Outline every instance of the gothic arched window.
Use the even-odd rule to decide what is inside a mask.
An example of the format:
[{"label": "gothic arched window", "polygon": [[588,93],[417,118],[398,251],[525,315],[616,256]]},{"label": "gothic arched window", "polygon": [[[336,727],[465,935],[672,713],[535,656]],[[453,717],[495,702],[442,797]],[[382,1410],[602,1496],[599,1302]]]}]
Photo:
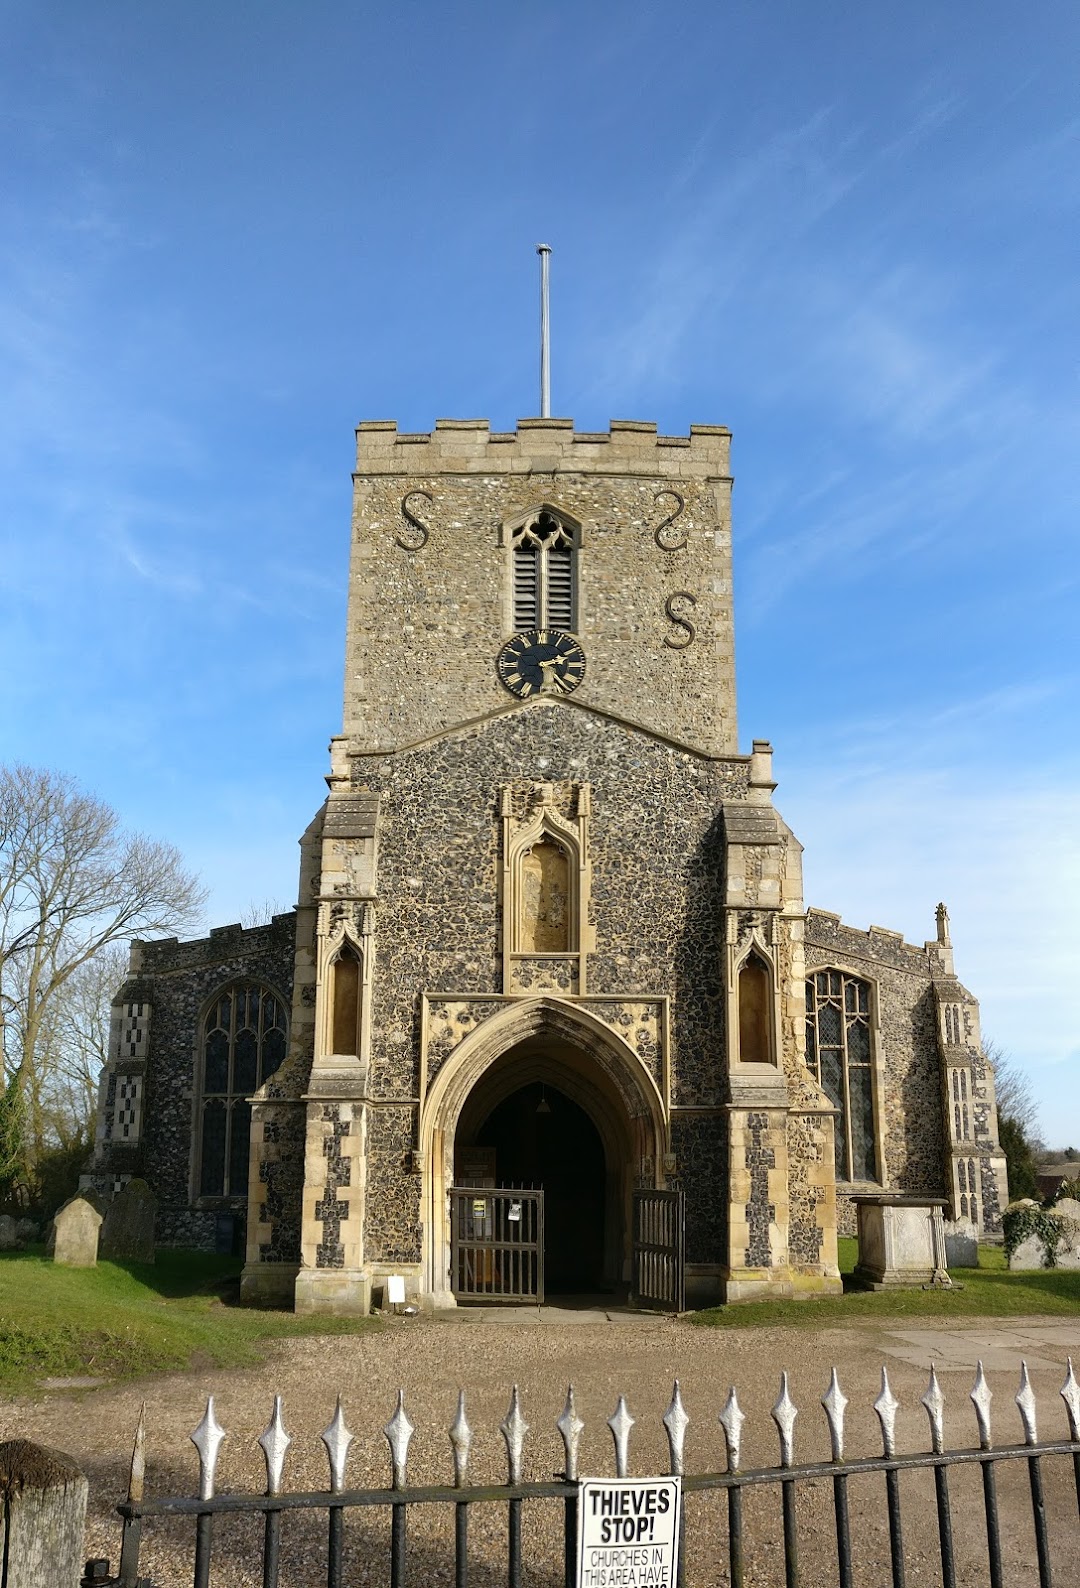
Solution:
[{"label": "gothic arched window", "polygon": [[844,972],[830,969],[817,972],[806,983],[807,1064],[828,1097],[840,1110],[835,1135],[837,1177],[846,1181],[875,1181],[878,1177],[873,1089],[871,1039],[871,985]]},{"label": "gothic arched window", "polygon": [[236,982],[222,991],[204,1018],[200,1051],[201,1085],[199,1196],[247,1196],[251,1108],[248,1099],[283,1062],[287,1044],[287,1017],[283,1003],[265,988],[250,982]]},{"label": "gothic arched window", "polygon": [[512,538],[514,627],[517,631],[550,627],[573,632],[576,624],[575,531],[552,511],[545,508],[514,530]]}]

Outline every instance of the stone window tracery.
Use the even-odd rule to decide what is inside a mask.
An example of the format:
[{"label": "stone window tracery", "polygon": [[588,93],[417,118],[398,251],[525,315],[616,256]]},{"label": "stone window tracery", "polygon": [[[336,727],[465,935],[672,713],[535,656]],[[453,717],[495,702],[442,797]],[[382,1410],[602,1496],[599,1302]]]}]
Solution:
[{"label": "stone window tracery", "polygon": [[550,509],[544,508],[513,531],[512,540],[513,602],[514,627],[517,631],[551,627],[573,633],[576,621],[576,532]]},{"label": "stone window tracery", "polygon": [[220,994],[204,1018],[200,1051],[200,1143],[198,1195],[211,1197],[247,1195],[251,1107],[248,1099],[283,1062],[287,1045],[287,1018],[284,1005],[274,994],[253,982],[234,983]]},{"label": "stone window tracery", "polygon": [[831,1102],[841,1110],[835,1134],[837,1177],[845,1181],[876,1181],[878,1176],[872,1070],[871,1011],[871,989],[869,983],[839,970],[829,969],[815,973],[806,983],[806,1030],[807,1064]]}]

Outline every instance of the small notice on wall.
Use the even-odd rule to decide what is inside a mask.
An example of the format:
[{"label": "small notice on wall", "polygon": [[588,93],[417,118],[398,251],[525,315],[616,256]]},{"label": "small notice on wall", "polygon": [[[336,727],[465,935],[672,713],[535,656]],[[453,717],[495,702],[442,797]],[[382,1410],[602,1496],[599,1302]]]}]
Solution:
[{"label": "small notice on wall", "polygon": [[673,1588],[677,1580],[681,1479],[671,1476],[637,1479],[585,1480],[579,1487],[579,1547],[577,1588]]}]

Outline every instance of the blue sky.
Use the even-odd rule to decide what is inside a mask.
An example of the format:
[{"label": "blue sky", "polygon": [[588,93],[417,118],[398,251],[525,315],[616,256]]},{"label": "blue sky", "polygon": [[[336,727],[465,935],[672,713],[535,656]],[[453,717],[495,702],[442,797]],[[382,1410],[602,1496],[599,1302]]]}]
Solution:
[{"label": "blue sky", "polygon": [[779,806],[806,846],[807,898],[863,927],[875,921],[923,941],[940,897],[950,905],[959,974],[981,998],[985,1031],[1030,1071],[1052,1144],[1080,1143],[1080,779],[1077,630],[1080,11],[1064,0],[1021,8],[995,0],[705,4],[284,4],[279,0],[8,3],[0,11],[0,745],[5,756],[69,770],[140,828],[175,841],[213,887],[212,919],[233,920],[255,900],[293,901],[298,836],[323,795],[327,739],[338,730],[353,424],[368,417],[428,430],[438,416],[485,416],[502,429],[536,410],[536,242],[552,244],[553,410],[592,430],[617,417],[732,426],[741,737],[773,739]]}]

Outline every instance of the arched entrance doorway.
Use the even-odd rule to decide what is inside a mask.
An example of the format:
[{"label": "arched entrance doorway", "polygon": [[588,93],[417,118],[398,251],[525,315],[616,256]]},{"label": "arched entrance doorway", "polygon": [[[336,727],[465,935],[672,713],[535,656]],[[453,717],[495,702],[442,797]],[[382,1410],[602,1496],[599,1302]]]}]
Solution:
[{"label": "arched entrance doorway", "polygon": [[442,1065],[427,1096],[421,1119],[421,1141],[427,1179],[425,1249],[431,1288],[437,1302],[451,1303],[450,1192],[455,1185],[536,1187],[545,1193],[544,1288],[547,1295],[621,1293],[630,1279],[631,1207],[634,1188],[659,1185],[667,1139],[665,1111],[657,1083],[633,1050],[596,1017],[551,997],[510,1006],[476,1028]]},{"label": "arched entrance doorway", "polygon": [[606,1214],[609,1188],[618,1197],[618,1172],[610,1173],[602,1138],[587,1110],[553,1083],[532,1080],[498,1102],[477,1126],[471,1122],[482,1113],[488,1088],[480,1082],[460,1124],[455,1141],[455,1180],[460,1187],[476,1183],[479,1168],[485,1183],[544,1191],[543,1255],[544,1287],[547,1296],[615,1291],[619,1278],[618,1249],[605,1252]]}]

